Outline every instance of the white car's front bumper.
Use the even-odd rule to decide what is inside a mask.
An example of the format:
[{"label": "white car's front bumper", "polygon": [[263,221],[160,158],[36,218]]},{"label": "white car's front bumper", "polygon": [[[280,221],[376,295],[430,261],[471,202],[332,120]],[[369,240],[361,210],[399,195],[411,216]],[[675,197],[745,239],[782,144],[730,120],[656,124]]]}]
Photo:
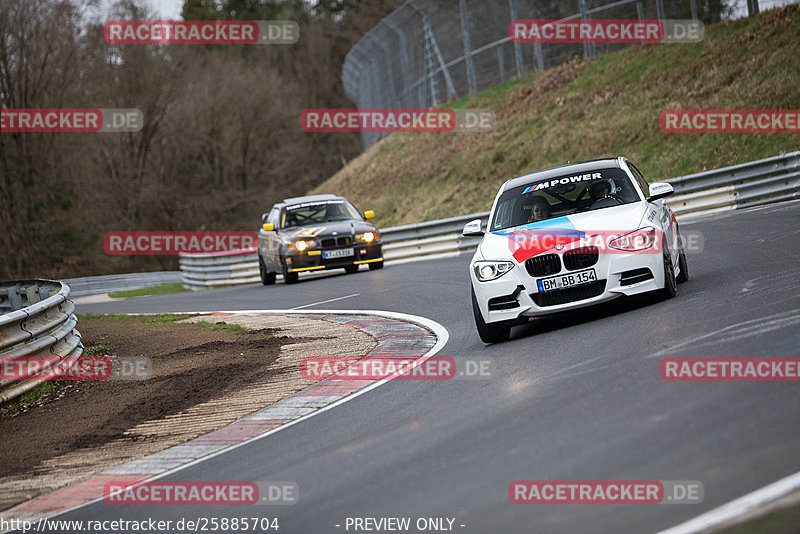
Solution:
[{"label": "white car's front bumper", "polygon": [[[524,263],[513,262],[515,267],[498,279],[480,283],[471,267],[471,279],[478,305],[486,323],[515,320],[524,317],[535,317],[583,307],[614,299],[620,296],[638,294],[659,289],[664,286],[663,257],[661,252],[649,251],[645,253],[600,253],[597,263],[584,269],[567,270],[564,266],[562,251],[558,253],[562,268],[557,273],[534,277],[530,275]],[[595,269],[597,281],[576,288],[539,293],[537,280],[558,275],[579,272],[586,269]],[[631,278],[631,271],[648,268],[653,277],[636,282],[636,278]],[[477,253],[471,262],[482,259]],[[496,300],[490,305],[492,298]],[[565,299],[570,301],[561,303]]]}]

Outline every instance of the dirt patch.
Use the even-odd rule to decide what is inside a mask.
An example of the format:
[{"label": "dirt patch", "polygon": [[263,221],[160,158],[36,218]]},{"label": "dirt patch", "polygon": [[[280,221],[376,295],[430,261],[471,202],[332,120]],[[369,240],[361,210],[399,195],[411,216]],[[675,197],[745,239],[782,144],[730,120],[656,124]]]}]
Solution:
[{"label": "dirt patch", "polygon": [[56,382],[56,390],[46,395],[33,406],[25,406],[0,417],[0,447],[4,452],[4,462],[0,463],[0,477],[23,473],[51,456],[103,444],[123,436],[125,431],[139,423],[173,414],[242,386],[249,380],[264,378],[270,374],[269,365],[274,362],[287,338],[274,335],[274,331],[266,330],[237,332],[193,324],[153,324],[150,319],[141,317],[113,318],[81,318],[80,329],[86,347],[110,347],[96,352],[113,357],[147,356],[153,363],[152,379],[142,381]]},{"label": "dirt patch", "polygon": [[[0,510],[52,490],[81,480],[114,465],[150,454],[215,430],[282,399],[312,384],[300,376],[298,359],[305,356],[334,355],[331,346],[341,347],[350,355],[367,355],[377,344],[375,338],[359,329],[323,320],[272,316],[196,317],[174,324],[149,317],[81,317],[78,325],[89,354],[116,357],[148,356],[153,362],[153,377],[142,381],[56,382],[57,388],[32,405],[17,407],[0,415],[0,445],[4,458],[0,465]],[[228,324],[222,327],[194,324],[200,322]]]},{"label": "dirt patch", "polygon": [[[529,110],[534,106],[540,105],[542,101],[577,78],[581,71],[586,67],[587,63],[576,57],[561,65],[549,69],[539,78],[532,83],[523,86],[509,94],[508,104],[512,115],[516,114],[523,110]],[[556,97],[554,104],[561,105]]]}]

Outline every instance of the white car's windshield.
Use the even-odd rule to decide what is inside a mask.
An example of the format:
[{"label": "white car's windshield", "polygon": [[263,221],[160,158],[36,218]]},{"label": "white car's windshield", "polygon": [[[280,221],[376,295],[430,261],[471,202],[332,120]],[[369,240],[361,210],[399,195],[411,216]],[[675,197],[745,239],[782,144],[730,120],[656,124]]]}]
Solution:
[{"label": "white car's windshield", "polygon": [[356,219],[362,219],[357,210],[350,203],[343,201],[324,201],[326,202],[305,203],[286,207],[281,216],[281,228],[310,225],[315,224]]},{"label": "white car's windshield", "polygon": [[631,203],[640,200],[637,192],[625,171],[618,168],[609,168],[578,174],[567,174],[543,180],[535,180],[523,185],[509,189],[501,195],[489,227],[491,231],[495,231],[581,212],[596,210]]}]

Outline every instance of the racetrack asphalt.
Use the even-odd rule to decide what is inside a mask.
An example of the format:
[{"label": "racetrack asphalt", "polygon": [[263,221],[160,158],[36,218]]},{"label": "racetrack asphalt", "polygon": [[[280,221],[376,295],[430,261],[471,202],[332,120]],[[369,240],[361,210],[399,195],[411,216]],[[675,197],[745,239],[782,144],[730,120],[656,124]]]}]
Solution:
[{"label": "racetrack asphalt", "polygon": [[[286,309],[331,300],[305,309],[386,310],[424,316],[446,326],[451,338],[439,355],[463,359],[489,358],[495,362],[491,377],[474,380],[428,381],[393,381],[306,421],[170,475],[167,480],[296,481],[300,492],[299,503],[291,506],[238,507],[111,506],[101,502],[66,513],[58,519],[170,518],[278,516],[281,533],[344,533],[346,517],[412,517],[450,517],[456,532],[643,533],[663,530],[800,470],[800,385],[796,382],[665,382],[659,376],[659,360],[666,356],[797,356],[800,351],[800,201],[756,209],[731,212],[680,225],[704,235],[704,251],[688,256],[690,279],[672,300],[628,299],[518,326],[509,342],[488,346],[479,341],[471,313],[467,255],[305,280],[295,285],[250,286],[78,306],[77,313],[114,313]],[[515,480],[542,480],[698,480],[704,485],[705,501],[692,505],[646,504],[619,505],[511,504],[507,487]]]}]

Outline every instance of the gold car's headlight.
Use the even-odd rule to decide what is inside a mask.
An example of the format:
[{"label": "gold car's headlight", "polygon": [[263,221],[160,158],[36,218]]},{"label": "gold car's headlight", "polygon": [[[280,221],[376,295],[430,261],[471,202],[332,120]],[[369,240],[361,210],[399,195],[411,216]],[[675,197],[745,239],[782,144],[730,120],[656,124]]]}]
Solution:
[{"label": "gold car's headlight", "polygon": [[314,240],[299,240],[290,244],[290,250],[294,249],[300,252],[303,252],[308,249],[313,248],[317,245]]}]

